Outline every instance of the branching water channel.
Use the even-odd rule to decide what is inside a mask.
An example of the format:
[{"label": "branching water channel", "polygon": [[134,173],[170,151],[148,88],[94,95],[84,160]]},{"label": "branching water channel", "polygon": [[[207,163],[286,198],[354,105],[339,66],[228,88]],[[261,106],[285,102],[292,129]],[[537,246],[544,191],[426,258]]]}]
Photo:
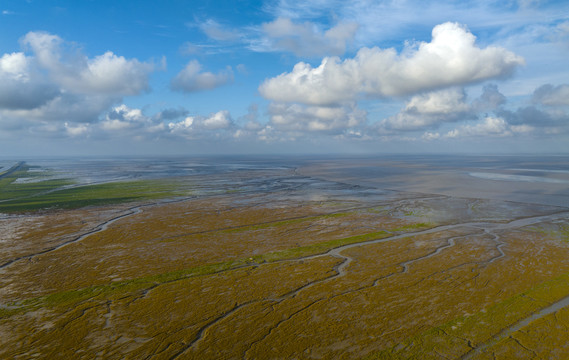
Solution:
[{"label": "branching water channel", "polygon": [[[486,221],[464,222],[434,227],[429,229],[395,235],[383,238],[345,245],[330,250],[324,253],[292,259],[276,261],[285,262],[314,259],[329,256],[342,260],[334,268],[334,273],[330,276],[307,283],[276,298],[254,300],[238,304],[215,317],[208,320],[199,328],[193,339],[185,343],[170,359],[175,359],[183,355],[202,341],[207,336],[208,331],[225,319],[248,306],[261,302],[271,302],[277,304],[297,296],[303,291],[316,285],[346,276],[348,266],[355,260],[344,253],[350,249],[412,237],[430,234],[434,234],[461,228],[471,228],[488,235],[493,239],[498,254],[485,262],[491,263],[505,256],[502,248],[505,244],[500,240],[499,231],[519,228],[547,221],[566,219],[569,214],[568,210],[553,214],[521,218],[508,222],[502,223]],[[377,286],[380,280],[400,274],[407,274],[411,264],[436,256],[455,245],[455,241],[470,235],[449,237],[446,242],[425,255],[399,263],[400,271],[392,273],[379,279],[375,279],[370,285],[363,286],[326,298],[321,299],[304,306],[278,322],[266,331],[265,335],[251,343],[242,356],[246,359],[249,350],[272,334],[278,328],[302,312],[309,310],[314,304],[351,292],[359,291],[370,287]],[[175,202],[187,201],[192,198],[185,198],[172,201],[139,205],[128,208],[118,215],[96,226],[92,229],[70,240],[32,254],[22,256],[8,261],[0,265],[0,269],[6,268],[16,262],[55,251],[71,244],[82,241],[92,235],[104,231],[112,224],[127,217],[138,214],[146,207]],[[464,355],[462,359],[470,359],[503,338],[507,337],[536,319],[543,317],[569,305],[569,298],[565,298],[522,320],[497,334],[485,344],[477,344],[471,351]],[[142,297],[146,296],[151,291],[162,284],[156,284],[142,293]],[[349,211],[370,208],[369,206],[354,208],[340,210]],[[264,264],[253,264],[253,266],[261,266]],[[420,198],[412,200],[425,200]],[[300,219],[304,217],[293,218]]]},{"label": "branching water channel", "polygon": [[[440,226],[425,230],[352,244],[342,246],[321,254],[282,261],[310,260],[326,256],[330,256],[342,259],[341,263],[335,267],[335,275],[306,284],[278,298],[252,301],[237,305],[228,311],[201,327],[193,340],[188,343],[170,359],[175,359],[199,343],[211,328],[224,319],[247,306],[263,301],[271,301],[278,303],[296,296],[304,290],[315,285],[345,276],[347,266],[355,259],[342,253],[351,248],[359,247],[391,241],[467,227],[478,229],[482,232],[492,236],[499,254],[486,261],[489,264],[505,256],[502,249],[503,244],[495,231],[513,229],[566,217],[569,213],[565,211],[556,214],[522,218],[505,223],[475,222],[469,222]],[[532,321],[559,309],[569,304],[569,298],[566,298],[533,315],[499,334],[495,336],[501,338],[510,334]],[[455,240],[466,236],[456,236],[448,239],[447,243],[437,248],[432,252],[423,256],[400,263],[402,269],[401,273],[406,273],[410,264],[430,258],[455,245]],[[248,351],[257,343],[261,342],[283,323],[290,320],[301,312],[305,311],[316,303],[325,300],[329,300],[337,296],[344,295],[348,292],[346,292],[314,302],[296,311],[286,318],[280,321],[268,331],[264,337],[252,343],[244,353],[243,358],[247,358]],[[370,286],[364,286],[350,291],[351,292],[362,290]],[[371,286],[372,286],[377,286],[380,279],[376,279]],[[387,276],[388,277],[398,273],[394,273]],[[475,347],[473,351],[479,348]]]}]

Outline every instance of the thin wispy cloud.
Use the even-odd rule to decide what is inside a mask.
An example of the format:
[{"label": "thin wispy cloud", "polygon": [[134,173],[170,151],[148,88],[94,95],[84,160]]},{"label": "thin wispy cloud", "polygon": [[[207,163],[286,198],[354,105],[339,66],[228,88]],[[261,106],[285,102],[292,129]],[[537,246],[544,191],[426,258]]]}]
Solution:
[{"label": "thin wispy cloud", "polygon": [[187,64],[185,68],[178,73],[172,80],[171,84],[171,88],[176,91],[189,92],[194,92],[213,89],[230,83],[234,80],[232,69],[230,67],[215,74],[211,72],[202,71],[202,65],[196,60],[192,60]]}]

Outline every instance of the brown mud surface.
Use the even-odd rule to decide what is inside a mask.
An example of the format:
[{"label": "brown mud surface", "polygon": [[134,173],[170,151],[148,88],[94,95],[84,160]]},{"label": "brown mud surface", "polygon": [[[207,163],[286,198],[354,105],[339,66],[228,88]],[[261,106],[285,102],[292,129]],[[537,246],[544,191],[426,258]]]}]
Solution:
[{"label": "brown mud surface", "polygon": [[214,359],[311,358],[315,359],[394,358],[459,359],[564,358],[569,357],[569,309],[563,301],[569,296],[569,210],[561,207],[371,189],[287,174],[280,177],[272,173],[266,181],[285,185],[259,190],[224,191],[223,183],[212,178],[209,194],[183,199],[5,217],[0,220],[0,358],[15,359],[45,358],[102,359]]}]

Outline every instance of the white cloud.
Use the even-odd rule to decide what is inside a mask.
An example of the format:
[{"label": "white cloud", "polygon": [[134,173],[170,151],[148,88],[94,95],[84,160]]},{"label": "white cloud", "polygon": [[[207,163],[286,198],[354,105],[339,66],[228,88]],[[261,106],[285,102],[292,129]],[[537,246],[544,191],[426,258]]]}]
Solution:
[{"label": "white cloud", "polygon": [[185,68],[174,77],[171,82],[171,86],[173,90],[187,92],[193,92],[213,89],[224,85],[233,82],[233,73],[230,67],[229,67],[224,71],[214,74],[210,72],[202,72],[202,65],[196,60],[192,60],[187,64]]},{"label": "white cloud", "polygon": [[133,109],[123,104],[114,108],[106,114],[105,119],[101,123],[101,129],[109,131],[119,131],[136,127],[140,128],[151,123],[151,120],[147,117],[143,115],[141,109]]},{"label": "white cloud", "polygon": [[77,51],[64,52],[65,42],[58,36],[43,32],[29,32],[22,40],[22,44],[30,48],[34,54],[37,63],[39,67],[48,71],[51,80],[66,90],[74,93],[89,94],[100,94],[117,96],[134,95],[148,89],[148,74],[154,70],[154,65],[140,62],[135,59],[128,60],[122,56],[118,56],[109,51],[101,55],[91,59]]},{"label": "white cloud", "polygon": [[521,8],[516,5],[516,1],[497,1],[493,0],[461,1],[387,0],[353,0],[349,1],[329,0],[306,1],[296,0],[282,0],[272,2],[264,7],[273,15],[305,20],[321,19],[331,14],[344,21],[357,21],[360,26],[356,40],[358,46],[367,46],[388,41],[403,41],[409,32],[429,28],[434,24],[440,23],[452,19],[473,26],[482,31],[499,31],[499,36],[521,31],[533,24],[541,24],[547,21],[553,23],[567,20],[566,9],[566,3],[557,1],[540,1],[539,6]]},{"label": "white cloud", "polygon": [[251,104],[248,108],[247,114],[239,118],[238,123],[242,127],[236,131],[235,137],[243,138],[249,136],[254,136],[257,132],[263,128],[263,125],[258,121],[259,113],[257,104]]},{"label": "white cloud", "polygon": [[475,110],[480,111],[491,111],[496,109],[505,104],[507,100],[505,96],[499,91],[497,85],[493,84],[488,84],[483,87],[483,92],[479,98],[475,100],[472,105]]},{"label": "white cloud", "polygon": [[321,16],[323,12],[327,13],[335,8],[337,9],[346,2],[335,0],[314,0],[310,1],[290,0],[279,0],[272,2],[267,2],[263,5],[265,11],[272,14],[277,17],[286,17],[295,19],[304,18],[312,18]]},{"label": "white cloud", "polygon": [[24,53],[19,52],[19,53],[4,54],[0,59],[0,73],[7,77],[10,77],[15,80],[20,80],[27,81],[29,74],[29,60]]},{"label": "white cloud", "polygon": [[110,118],[103,115],[114,105],[119,104],[124,96],[138,94],[148,88],[148,77],[154,66],[149,63],[142,63],[135,59],[129,59],[107,52],[102,55],[90,58],[83,54],[74,44],[66,42],[58,36],[43,32],[29,32],[21,40],[23,52],[0,54],[0,127],[11,128],[12,133],[28,134],[39,137],[65,137],[98,136],[110,130],[120,134],[127,128],[143,128],[151,125],[148,121],[133,127],[133,119],[127,116]]},{"label": "white cloud", "polygon": [[88,124],[83,124],[75,125],[65,122],[64,124],[66,132],[69,136],[74,137],[82,136],[88,134],[90,129]]},{"label": "white cloud", "polygon": [[188,138],[210,137],[212,133],[218,133],[221,131],[230,130],[233,126],[233,121],[228,110],[222,110],[217,112],[213,113],[208,116],[187,116],[184,120],[176,122],[170,122],[166,125],[170,133]]},{"label": "white cloud", "polygon": [[262,24],[261,29],[267,38],[265,39],[264,43],[268,50],[290,51],[299,56],[341,55],[345,52],[348,45],[352,43],[358,27],[357,23],[340,23],[333,27],[325,31],[320,30],[315,24],[309,22],[299,23],[294,23],[288,18],[279,17],[273,21]]},{"label": "white cloud", "polygon": [[210,130],[225,129],[230,126],[232,122],[231,117],[228,111],[224,110],[225,111],[219,111],[215,113],[204,119],[201,123],[204,128]]},{"label": "white cloud", "polygon": [[524,124],[522,125],[510,125],[510,128],[514,133],[519,134],[531,133],[535,131],[536,130],[533,126]]},{"label": "white cloud", "polygon": [[127,60],[121,56],[117,56],[111,52],[107,52],[101,55],[87,61],[87,67],[82,69],[78,77],[74,78],[71,83],[72,87],[82,92],[91,93],[115,94],[124,95],[134,95],[148,89],[148,73],[152,70],[153,66],[149,64],[141,63],[136,60]]},{"label": "white cloud", "polygon": [[459,88],[450,88],[414,96],[407,104],[405,110],[408,112],[416,112],[424,114],[436,114],[436,115],[457,113],[469,111],[470,107],[465,101],[466,96],[463,89]]},{"label": "white cloud", "polygon": [[132,124],[128,122],[119,120],[117,119],[106,119],[108,120],[104,120],[101,124],[101,128],[104,130],[111,131],[119,131],[127,129],[133,126],[132,125]]},{"label": "white cloud", "polygon": [[33,109],[41,106],[53,99],[60,93],[59,89],[55,86],[48,83],[38,71],[32,71],[31,66],[32,59],[24,55],[24,53],[19,52],[17,53],[5,54],[0,57],[0,109],[8,109],[12,110],[25,109]]},{"label": "white cloud", "polygon": [[284,17],[278,17],[271,21],[244,27],[238,29],[225,26],[211,19],[200,22],[188,23],[188,27],[197,27],[206,34],[211,41],[206,44],[185,43],[180,50],[186,54],[192,54],[204,52],[212,53],[229,52],[227,46],[245,45],[248,50],[256,52],[291,52],[298,56],[310,56],[341,55],[348,49],[353,42],[359,25],[356,21],[341,21],[331,27],[317,22],[308,21],[300,22],[293,21],[288,15]]},{"label": "white cloud", "polygon": [[440,138],[440,134],[438,133],[429,132],[425,132],[422,136],[423,141],[424,140],[431,141],[436,140]]},{"label": "white cloud", "polygon": [[512,132],[510,127],[506,121],[502,118],[489,116],[477,124],[473,125],[464,125],[449,132],[444,136],[448,138],[471,137],[484,137],[491,136],[498,137],[511,136]]},{"label": "white cloud", "polygon": [[499,116],[507,120],[509,124],[517,126],[522,126],[526,125],[546,131],[553,129],[557,129],[561,132],[569,132],[569,113],[561,107],[551,107],[543,109],[540,109],[534,106],[529,106],[527,107],[521,107],[514,111],[503,109],[496,112]]},{"label": "white cloud", "polygon": [[113,108],[107,115],[107,119],[118,119],[122,121],[135,122],[142,122],[148,120],[142,113],[141,109],[133,109],[123,104]]},{"label": "white cloud", "polygon": [[187,116],[183,121],[175,122],[171,122],[168,124],[168,128],[171,132],[175,133],[184,132],[192,129],[193,121],[194,123],[194,118],[190,116]]},{"label": "white cloud", "polygon": [[157,113],[153,116],[153,118],[159,121],[168,120],[173,120],[178,119],[184,117],[186,117],[189,113],[188,111],[180,107],[181,108],[173,108],[165,109]]},{"label": "white cloud", "polygon": [[358,78],[355,60],[348,60],[343,64],[339,63],[339,59],[335,58],[325,58],[322,63],[318,68],[312,68],[309,64],[302,62],[295,65],[291,73],[285,73],[265,81],[259,86],[259,91],[263,97],[276,101],[283,102],[298,102],[313,105],[333,105],[348,101],[353,101],[362,87],[361,80]]},{"label": "white cloud", "polygon": [[[61,129],[64,122],[75,123],[81,122],[85,123],[98,121],[101,115],[105,112],[114,104],[120,101],[120,98],[95,95],[86,96],[63,92],[43,104],[37,106],[14,108],[8,108],[0,109],[0,122],[9,122],[14,121],[21,124],[22,127],[32,126],[32,123],[46,122],[59,123]],[[28,93],[27,96],[34,94]]]},{"label": "white cloud", "polygon": [[355,58],[342,61],[337,57],[325,58],[317,69],[303,62],[296,64],[292,71],[267,80],[260,85],[259,91],[265,98],[281,102],[296,102],[313,105],[332,105],[355,100],[360,94],[375,96],[402,96],[444,87],[469,84],[493,78],[500,78],[510,76],[516,68],[524,63],[524,59],[505,49],[498,47],[489,47],[482,49],[475,45],[475,37],[464,27],[456,23],[446,23],[433,27],[431,43],[423,42],[407,45],[400,55],[394,49],[364,48],[359,50]]},{"label": "white cloud", "polygon": [[354,104],[346,106],[329,107],[317,106],[306,106],[299,104],[272,103],[269,107],[270,120],[271,126],[275,129],[283,131],[306,132],[340,133],[347,129],[363,124],[366,120],[367,113],[359,108]]},{"label": "white cloud", "polygon": [[550,106],[558,106],[569,105],[569,85],[566,84],[557,86],[547,84],[542,86],[535,90],[532,100],[537,103]]},{"label": "white cloud", "polygon": [[466,95],[463,89],[455,87],[431,92],[414,96],[407,103],[405,107],[401,112],[382,121],[379,125],[383,129],[403,131],[415,130],[437,126],[445,122],[451,122],[471,118],[471,106],[465,102]]}]

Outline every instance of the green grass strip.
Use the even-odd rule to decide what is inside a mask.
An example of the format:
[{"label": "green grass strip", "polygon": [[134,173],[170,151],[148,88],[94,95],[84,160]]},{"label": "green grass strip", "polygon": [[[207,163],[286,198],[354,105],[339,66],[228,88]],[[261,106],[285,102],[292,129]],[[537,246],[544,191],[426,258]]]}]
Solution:
[{"label": "green grass strip", "polygon": [[190,191],[181,189],[179,182],[163,180],[143,180],[123,182],[116,182],[81,186],[53,191],[45,194],[45,190],[53,190],[69,183],[61,180],[51,180],[38,183],[28,184],[16,184],[23,189],[12,190],[12,194],[19,191],[29,196],[0,203],[0,212],[8,213],[31,212],[46,209],[74,209],[91,206],[105,205],[136,201],[187,195]]},{"label": "green grass strip", "polygon": [[391,348],[370,355],[365,359],[439,359],[442,354],[450,358],[457,358],[471,350],[465,339],[470,340],[472,344],[483,344],[489,341],[502,330],[515,324],[543,308],[564,298],[569,296],[569,273],[540,284],[526,291],[511,297],[471,316],[461,317],[417,335],[411,337]]},{"label": "green grass strip", "polygon": [[66,306],[98,296],[115,297],[149,288],[157,284],[162,284],[197,276],[211,275],[223,271],[231,270],[247,266],[253,266],[259,263],[268,263],[285,260],[289,260],[324,253],[334,248],[345,245],[388,237],[389,233],[382,231],[344,238],[296,248],[273,252],[248,258],[227,261],[219,263],[200,266],[183,270],[148,276],[130,280],[121,281],[109,284],[92,286],[87,288],[60,292],[32,299],[25,300],[10,304],[6,307],[0,309],[0,318],[5,318],[39,308],[44,307]]},{"label": "green grass strip", "polygon": [[[75,209],[90,206],[104,205],[188,195],[191,191],[191,185],[174,179],[122,181],[99,184],[68,187],[77,184],[70,179],[48,179],[51,173],[31,171],[33,167],[23,164],[14,171],[8,173],[0,178],[0,213],[11,213],[34,212],[46,209]],[[30,182],[15,183],[18,178],[32,178]]]},{"label": "green grass strip", "polygon": [[390,234],[384,231],[378,231],[380,232],[375,232],[327,241],[309,245],[272,252],[265,254],[252,257],[253,261],[258,262],[272,262],[300,258],[324,253],[332,249],[346,245],[365,242],[390,236]]},{"label": "green grass strip", "polygon": [[[14,182],[19,178],[37,178],[41,180],[42,177],[46,177],[46,173],[38,173],[30,172],[31,168],[30,166],[23,164],[16,171],[12,172],[7,175],[0,178],[0,201],[11,200],[11,202],[16,202],[21,198],[26,198],[50,191],[69,185],[74,183],[68,179],[52,179],[35,182],[19,183]],[[0,205],[5,204],[3,201]]]}]

